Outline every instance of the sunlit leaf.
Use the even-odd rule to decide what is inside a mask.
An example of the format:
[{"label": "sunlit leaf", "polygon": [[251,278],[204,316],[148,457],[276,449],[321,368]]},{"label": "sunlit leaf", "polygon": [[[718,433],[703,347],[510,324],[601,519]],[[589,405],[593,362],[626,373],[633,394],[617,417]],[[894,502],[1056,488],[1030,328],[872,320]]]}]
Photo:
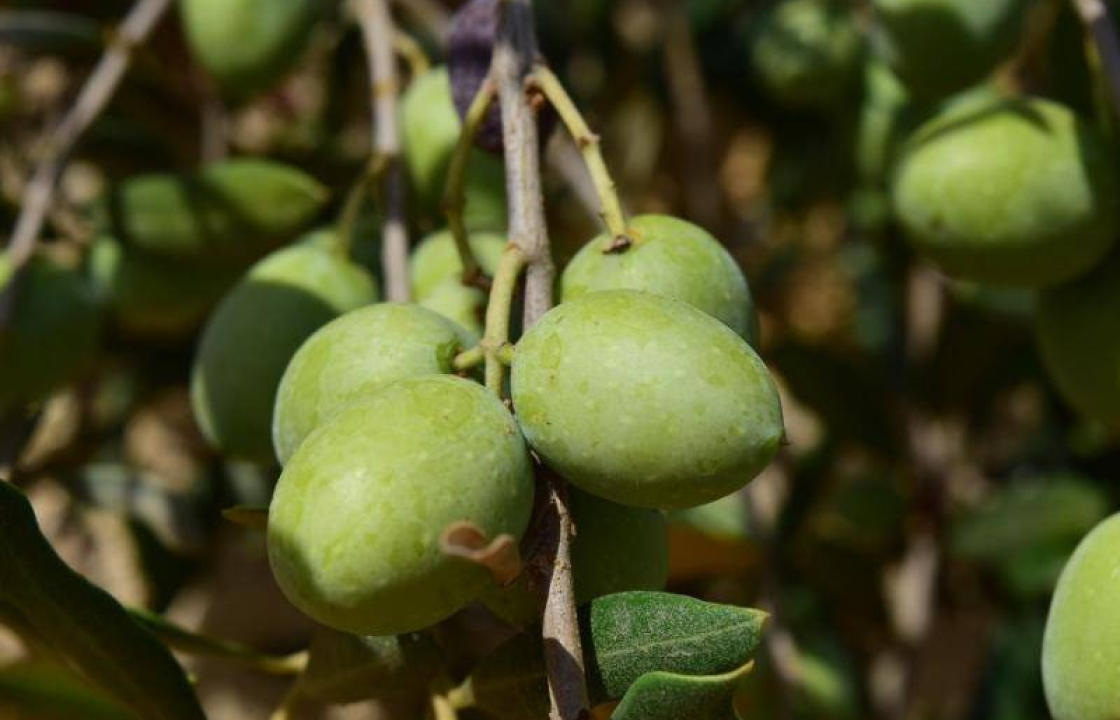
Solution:
[{"label": "sunlit leaf", "polygon": [[657,671],[645,674],[631,686],[612,715],[612,720],[677,720],[684,717],[693,720],[736,720],[732,702],[735,690],[752,669],[753,661],[740,668],[724,674],[709,676],[692,676]]}]

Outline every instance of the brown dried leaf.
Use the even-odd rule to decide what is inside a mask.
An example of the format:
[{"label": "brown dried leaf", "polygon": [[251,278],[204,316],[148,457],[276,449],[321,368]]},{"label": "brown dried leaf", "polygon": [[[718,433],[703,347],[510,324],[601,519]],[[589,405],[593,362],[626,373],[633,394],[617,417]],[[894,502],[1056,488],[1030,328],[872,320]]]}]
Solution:
[{"label": "brown dried leaf", "polygon": [[479,527],[467,521],[458,521],[448,526],[441,535],[441,548],[445,554],[462,558],[482,566],[489,570],[498,584],[504,586],[513,582],[521,572],[521,560],[517,540],[509,534],[503,534],[490,541]]}]

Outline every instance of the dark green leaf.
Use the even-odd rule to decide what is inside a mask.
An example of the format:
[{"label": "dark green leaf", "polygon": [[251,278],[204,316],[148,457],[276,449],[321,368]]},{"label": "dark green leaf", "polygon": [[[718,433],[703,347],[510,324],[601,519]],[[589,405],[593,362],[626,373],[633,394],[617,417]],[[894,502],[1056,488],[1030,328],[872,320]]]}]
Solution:
[{"label": "dark green leaf", "polygon": [[584,643],[592,692],[600,691],[603,698],[618,698],[623,696],[632,683],[647,672],[664,671],[692,675],[708,675],[726,672],[741,666],[750,658],[759,643],[766,613],[753,609],[705,602],[688,597],[656,592],[631,592],[609,595],[592,602],[584,618]]},{"label": "dark green leaf", "polygon": [[952,548],[958,556],[979,560],[1001,562],[1012,554],[1058,543],[1074,543],[1108,514],[1109,500],[1097,487],[1085,479],[1072,476],[1059,477],[1016,483],[1002,488],[981,505],[958,518],[952,526]]},{"label": "dark green leaf", "polygon": [[0,481],[0,600],[18,612],[37,636],[81,671],[85,676],[147,720],[201,720],[204,716],[189,682],[171,653],[150,633],[137,624],[114,598],[73,571],[59,558],[39,530],[32,508],[24,495],[10,484]]},{"label": "dark green leaf", "polygon": [[302,653],[291,655],[272,655],[263,653],[238,643],[208,636],[190,631],[169,621],[162,616],[140,609],[129,609],[131,617],[170,647],[183,653],[228,659],[243,662],[263,671],[281,674],[299,672],[304,662]]},{"label": "dark green leaf", "polygon": [[[580,612],[590,694],[595,702],[621,698],[639,678],[651,671],[689,676],[709,676],[730,672],[746,664],[759,644],[766,613],[753,609],[709,603],[678,595],[656,592],[625,592],[598,598]],[[469,681],[469,690],[478,707],[504,720],[535,720],[547,714],[547,692],[539,631],[533,631],[516,637],[479,664]]]},{"label": "dark green leaf", "polygon": [[0,13],[0,44],[21,47],[33,52],[71,52],[92,53],[101,49],[103,37],[102,29],[97,22],[81,15],[41,10],[7,10]]},{"label": "dark green leaf", "polygon": [[59,667],[47,665],[17,665],[0,668],[0,718],[35,718],[39,720],[130,720],[134,717],[97,691],[83,684]]},{"label": "dark green leaf", "polygon": [[737,688],[754,667],[752,661],[733,671],[719,675],[705,676],[693,676],[664,672],[651,672],[640,677],[629,689],[611,716],[612,720],[678,720],[683,717],[692,720],[734,720],[733,697]]},{"label": "dark green leaf", "polygon": [[371,698],[388,699],[405,697],[425,692],[428,685],[441,668],[441,659],[437,648],[428,636],[416,634],[385,637],[357,636],[322,627],[317,630],[312,642],[307,670],[300,681],[300,696],[324,702],[348,703]]}]

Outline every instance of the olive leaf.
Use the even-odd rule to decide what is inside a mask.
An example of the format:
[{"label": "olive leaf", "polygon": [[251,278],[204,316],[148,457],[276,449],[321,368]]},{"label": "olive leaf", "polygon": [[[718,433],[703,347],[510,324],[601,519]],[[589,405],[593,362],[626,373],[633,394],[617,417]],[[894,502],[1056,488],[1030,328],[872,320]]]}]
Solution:
[{"label": "olive leaf", "polygon": [[629,689],[611,716],[612,720],[677,720],[684,717],[693,720],[735,720],[736,716],[733,706],[733,697],[736,690],[753,668],[752,661],[728,673],[706,676],[692,676],[658,671],[647,673],[639,678]]},{"label": "olive leaf", "polygon": [[0,668],[0,717],[11,718],[31,717],[40,720],[71,720],[76,717],[85,720],[131,720],[134,716],[94,689],[82,683],[60,667],[43,664],[21,664]]},{"label": "olive leaf", "polygon": [[[683,596],[658,592],[627,592],[600,597],[581,609],[581,629],[591,699],[595,702],[621,698],[642,676],[652,672],[698,677],[728,673],[744,666],[758,646],[767,614],[754,609],[710,603]],[[547,715],[548,698],[539,632],[533,632],[516,637],[480,663],[463,689],[478,707],[504,720],[530,720]]]},{"label": "olive leaf", "polygon": [[312,639],[306,671],[299,681],[298,693],[300,697],[326,703],[349,703],[371,698],[386,699],[406,699],[411,695],[423,696],[429,684],[442,668],[441,658],[435,643],[426,635],[415,634],[381,637],[352,635],[320,626]]},{"label": "olive leaf", "polygon": [[191,631],[176,624],[157,614],[141,609],[129,609],[132,618],[171,648],[189,655],[198,655],[240,661],[264,672],[279,674],[292,674],[300,672],[306,666],[306,656],[303,652],[290,655],[273,655],[261,652],[241,644]]},{"label": "olive leaf", "polygon": [[0,44],[19,47],[33,52],[46,53],[63,53],[88,54],[100,50],[103,44],[103,32],[99,22],[78,14],[41,10],[7,10],[0,13]]},{"label": "olive leaf", "polygon": [[214,256],[251,257],[302,230],[316,215],[328,199],[327,188],[299,169],[274,161],[241,158],[212,163],[194,175],[150,174],[132,177],[115,186],[93,209],[97,227],[130,247],[161,256],[176,258],[201,258]]},{"label": "olive leaf", "polygon": [[113,597],[72,570],[59,558],[40,531],[30,504],[22,493],[8,482],[0,482],[0,602],[51,648],[93,682],[142,717],[157,720],[200,720],[205,716],[182,669],[169,652],[151,633],[137,624]]}]

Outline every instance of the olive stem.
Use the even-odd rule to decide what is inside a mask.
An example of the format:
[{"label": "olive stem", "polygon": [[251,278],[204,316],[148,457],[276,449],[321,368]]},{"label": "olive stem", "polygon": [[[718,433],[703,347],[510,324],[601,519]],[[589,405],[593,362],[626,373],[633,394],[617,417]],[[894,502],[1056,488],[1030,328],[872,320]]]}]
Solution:
[{"label": "olive stem", "polygon": [[1120,38],[1113,23],[1107,6],[1103,0],[1072,0],[1072,4],[1095,47],[1099,58],[1102,73],[1109,86],[1109,93],[1113,111],[1116,117],[1120,118]]},{"label": "olive stem", "polygon": [[510,320],[513,297],[521,271],[527,266],[528,259],[524,252],[516,245],[511,243],[506,246],[500,259],[492,283],[486,312],[485,333],[480,345],[485,357],[485,385],[500,398],[502,394],[502,388],[506,366],[501,359],[501,352],[509,343]]},{"label": "olive stem", "polygon": [[480,344],[458,354],[452,361],[452,365],[455,370],[462,371],[475,367],[480,364],[485,360],[485,351],[482,345]]},{"label": "olive stem", "polygon": [[482,274],[480,266],[469,245],[469,237],[464,218],[464,211],[466,203],[465,186],[468,162],[474,141],[496,95],[496,89],[492,79],[488,76],[482,83],[468,107],[456,145],[451,156],[447,174],[443,206],[462,267],[462,280],[464,284],[474,284]]},{"label": "olive stem", "polygon": [[386,0],[353,0],[352,11],[361,29],[369,70],[373,111],[373,155],[381,157],[385,165],[381,186],[385,217],[383,222],[381,257],[387,299],[394,302],[407,302],[410,298],[408,267],[409,240],[405,215],[405,190],[397,107],[399,88],[393,38],[396,31]]},{"label": "olive stem", "polygon": [[[498,88],[509,207],[509,243],[524,253],[527,265],[524,295],[523,326],[529,330],[551,307],[555,272],[545,223],[540,168],[540,147],[536,115],[526,90],[526,81],[537,58],[537,46],[531,0],[502,0],[490,72]],[[542,633],[544,642],[551,720],[578,720],[587,717],[589,705],[577,611],[574,596],[570,548],[575,529],[568,511],[564,480],[548,472],[554,534],[548,539],[549,561]],[[499,379],[503,370],[500,362],[491,362]],[[488,330],[492,313],[488,310]]]},{"label": "olive stem", "polygon": [[[7,247],[8,259],[13,274],[31,258],[52,204],[57,183],[71,150],[90,125],[102,112],[115,92],[129,66],[133,49],[143,42],[171,4],[172,0],[137,0],[113,35],[98,63],[84,84],[76,100],[62,120],[50,133],[43,156],[24,192],[19,216]],[[6,313],[9,298],[5,296],[0,314],[0,325]]]},{"label": "olive stem", "polygon": [[335,246],[342,255],[349,256],[352,247],[357,221],[363,204],[371,187],[375,186],[386,169],[386,162],[384,157],[380,155],[374,155],[367,162],[361,173],[349,189],[336,223]]},{"label": "olive stem", "polygon": [[627,234],[626,218],[619,199],[616,187],[602,154],[599,136],[592,131],[558,78],[547,66],[538,63],[530,76],[530,83],[543,94],[556,111],[579,149],[596,191],[600,205],[600,216],[612,238],[609,249],[618,251],[631,244]]},{"label": "olive stem", "polygon": [[430,67],[430,63],[428,57],[418,42],[406,33],[398,29],[394,32],[393,41],[394,50],[408,65],[410,77],[414,79],[426,73]]}]

